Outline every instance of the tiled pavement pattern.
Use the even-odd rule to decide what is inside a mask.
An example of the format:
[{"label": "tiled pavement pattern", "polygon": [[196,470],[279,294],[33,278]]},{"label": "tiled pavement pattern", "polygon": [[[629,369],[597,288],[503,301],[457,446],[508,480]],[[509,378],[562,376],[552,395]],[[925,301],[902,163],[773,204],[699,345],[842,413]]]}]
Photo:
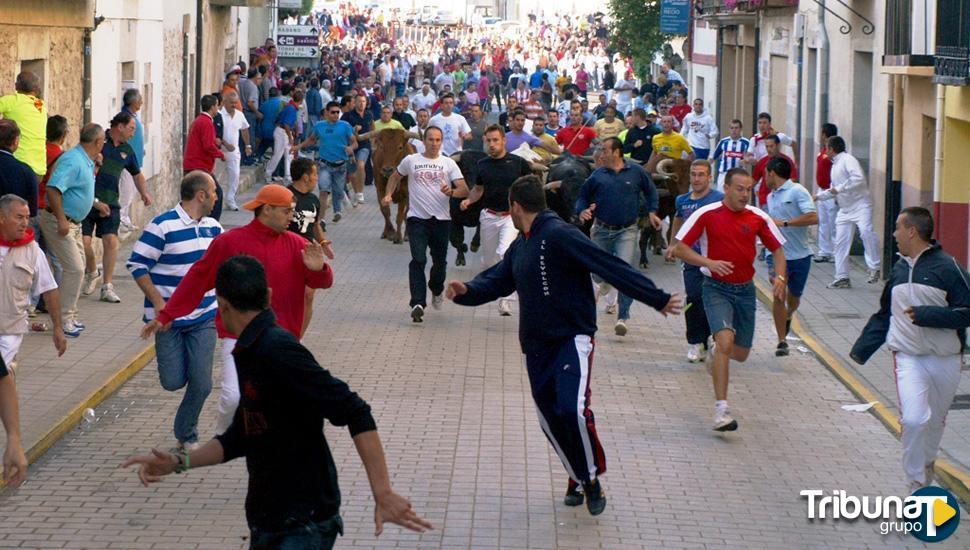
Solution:
[{"label": "tiled pavement pattern", "polygon": [[[68,349],[62,357],[58,357],[52,343],[51,332],[31,332],[26,335],[18,356],[17,382],[23,440],[26,449],[33,447],[51,428],[80,403],[101,387],[145,348],[146,343],[137,336],[142,325],[143,301],[141,292],[125,267],[125,262],[130,254],[132,242],[128,242],[121,247],[113,281],[116,291],[123,300],[119,305],[99,302],[100,287],[90,296],[81,296],[79,303],[79,319],[86,324],[87,330],[78,338],[68,339]],[[243,167],[240,178],[240,189],[247,189],[254,184],[258,174],[254,168]],[[50,327],[50,317],[39,313],[31,322],[44,322]],[[5,445],[5,433],[0,429],[0,446]]]},{"label": "tiled pavement pattern", "polygon": [[[833,352],[840,361],[875,393],[883,405],[898,415],[898,404],[891,352],[884,346],[862,367],[848,357],[852,346],[872,314],[878,310],[880,298],[885,282],[867,285],[864,265],[850,261],[852,288],[835,290],[825,288],[834,278],[834,263],[813,263],[808,283],[799,310],[802,325]],[[970,471],[970,376],[964,375],[961,380],[954,405],[948,415],[942,445],[943,453],[963,466],[964,471]],[[765,263],[759,262],[757,272],[767,282],[767,268]],[[965,362],[964,371],[970,368]]]},{"label": "tiled pavement pattern", "polygon": [[[624,340],[611,335],[612,318],[602,314],[591,394],[610,469],[603,479],[610,503],[598,518],[560,504],[566,480],[561,465],[539,430],[516,340],[517,317],[500,318],[494,305],[471,309],[447,304],[442,312],[430,310],[423,325],[411,325],[407,310],[407,248],[378,240],[380,225],[372,189],[368,189],[368,203],[329,227],[338,252],[335,288],[318,294],[315,318],[306,342],[322,364],[350,383],[374,408],[395,485],[438,529],[420,536],[391,526],[380,539],[373,538],[372,505],[367,479],[345,430],[327,429],[340,473],[346,533],[338,547],[435,549],[672,548],[872,548],[917,546],[914,538],[882,537],[872,523],[808,522],[800,489],[843,489],[857,495],[899,494],[902,490],[898,444],[872,415],[843,412],[839,406],[855,400],[810,354],[774,359],[766,312],[759,311],[755,350],[747,364],[733,370],[731,401],[742,429],[722,438],[711,432],[712,394],[703,366],[684,363],[683,320],[665,319],[640,304],[634,306],[631,332]],[[134,473],[116,468],[126,455],[172,444],[171,423],[180,394],[162,391],[151,364],[99,408],[97,422],[74,429],[31,469],[31,480],[21,489],[0,494],[0,547],[55,548],[244,548],[248,542],[243,513],[246,477],[243,461],[172,477],[147,489],[140,486]],[[681,288],[678,267],[655,262],[648,274],[666,288]],[[940,548],[966,547],[970,536],[963,527]],[[477,256],[472,256],[468,267],[450,269],[450,277],[469,278],[476,272]],[[203,413],[203,433],[212,429],[214,395]]]}]

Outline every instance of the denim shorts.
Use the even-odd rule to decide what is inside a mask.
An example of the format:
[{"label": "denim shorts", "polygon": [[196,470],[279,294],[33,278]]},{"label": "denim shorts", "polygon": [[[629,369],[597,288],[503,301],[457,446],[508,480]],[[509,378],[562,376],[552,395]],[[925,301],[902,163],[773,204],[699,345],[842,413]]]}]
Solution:
[{"label": "denim shorts", "polygon": [[750,282],[742,284],[736,284],[719,281],[709,277],[704,279],[702,295],[705,311],[710,329],[712,334],[716,335],[720,330],[729,329],[735,333],[734,344],[741,347],[748,348],[752,347],[755,324],[756,300],[754,283]]},{"label": "denim shorts", "polygon": [[336,167],[331,166],[323,162],[318,163],[318,181],[317,186],[319,191],[334,194],[341,198],[343,197],[343,192],[347,181],[348,165],[353,163],[347,160],[343,165]]},{"label": "denim shorts", "polygon": [[[811,255],[795,260],[786,260],[786,269],[787,287],[790,294],[796,297],[801,297],[806,286],[812,262],[812,256]],[[769,278],[772,284],[774,283],[775,273],[773,262],[773,257],[770,253],[767,257],[767,263],[769,267]]]}]

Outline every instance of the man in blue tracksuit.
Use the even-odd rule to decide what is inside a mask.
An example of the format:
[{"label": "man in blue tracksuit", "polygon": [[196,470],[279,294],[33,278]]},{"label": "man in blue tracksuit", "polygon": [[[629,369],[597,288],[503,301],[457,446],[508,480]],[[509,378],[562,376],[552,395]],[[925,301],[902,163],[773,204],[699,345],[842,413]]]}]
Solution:
[{"label": "man in blue tracksuit", "polygon": [[590,409],[590,373],[596,328],[596,310],[590,275],[594,272],[621,292],[666,314],[680,312],[681,297],[664,292],[624,261],[599,247],[577,229],[546,208],[543,186],[535,176],[524,176],[514,182],[509,192],[510,214],[520,234],[507,251],[502,261],[467,283],[451,280],[445,294],[459,305],[480,305],[517,292],[521,301],[519,337],[541,426],[565,466],[570,478],[564,503],[570,506],[582,504],[585,496],[590,514],[597,515],[605,509],[606,499],[597,478],[606,471],[605,455],[596,433],[593,413]]}]

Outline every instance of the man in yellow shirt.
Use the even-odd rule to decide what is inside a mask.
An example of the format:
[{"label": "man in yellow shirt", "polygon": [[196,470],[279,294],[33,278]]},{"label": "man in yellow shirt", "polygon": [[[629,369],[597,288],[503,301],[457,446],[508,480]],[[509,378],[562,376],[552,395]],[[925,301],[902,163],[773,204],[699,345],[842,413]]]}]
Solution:
[{"label": "man in yellow shirt", "polygon": [[[557,157],[561,154],[561,149],[554,137],[545,131],[546,118],[542,115],[540,115],[533,121],[532,134],[542,142],[543,147],[534,147],[532,150],[540,156],[543,164],[547,164]],[[557,111],[551,110],[550,114]],[[552,151],[556,152],[554,155]]]},{"label": "man in yellow shirt", "polygon": [[373,122],[373,131],[358,135],[358,140],[364,140],[376,137],[381,131],[391,129],[398,129],[404,131],[408,138],[421,138],[417,133],[408,132],[398,120],[392,118],[393,112],[392,107],[386,105],[382,107],[379,120]]},{"label": "man in yellow shirt", "polygon": [[616,108],[612,106],[608,106],[604,112],[604,118],[596,121],[594,125],[594,129],[600,142],[613,137],[617,137],[626,127],[623,121],[616,118],[617,112]]},{"label": "man in yellow shirt", "polygon": [[657,163],[665,158],[678,159],[684,158],[691,162],[694,160],[694,153],[686,138],[678,132],[674,131],[675,124],[673,115],[666,115],[661,118],[662,133],[653,136],[652,141],[652,154],[646,166],[648,173],[652,173],[656,168]]},{"label": "man in yellow shirt", "polygon": [[16,122],[21,132],[19,148],[14,152],[14,157],[28,165],[39,178],[45,175],[47,170],[46,143],[47,111],[45,103],[39,96],[41,91],[39,78],[31,71],[23,71],[17,77],[15,85],[16,94],[0,97],[0,116]]}]

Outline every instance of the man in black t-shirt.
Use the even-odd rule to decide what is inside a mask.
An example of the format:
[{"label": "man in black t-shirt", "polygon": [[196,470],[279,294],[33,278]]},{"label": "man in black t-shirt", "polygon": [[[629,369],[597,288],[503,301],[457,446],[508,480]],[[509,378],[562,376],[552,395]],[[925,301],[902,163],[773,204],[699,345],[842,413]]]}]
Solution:
[{"label": "man in black t-shirt", "polygon": [[510,113],[514,112],[519,107],[517,98],[514,95],[507,98],[507,109],[499,115],[499,126],[506,132],[510,131],[509,123]]},{"label": "man in black t-shirt", "polygon": [[[519,233],[512,222],[508,197],[511,186],[520,177],[531,174],[530,164],[521,157],[506,153],[505,132],[497,125],[492,125],[485,129],[484,140],[485,148],[488,156],[479,161],[477,178],[468,198],[461,202],[461,210],[465,210],[472,204],[482,200],[482,211],[480,217],[482,261],[482,270],[486,269],[501,261],[506,251]],[[499,301],[499,310],[502,317],[511,315],[511,298],[504,298]]]},{"label": "man in black t-shirt", "polygon": [[[288,230],[305,238],[327,246],[331,244],[326,238],[325,231],[325,223],[320,218],[321,203],[319,199],[313,192],[317,185],[318,178],[316,166],[312,160],[300,157],[294,160],[291,166],[291,175],[293,182],[288,188],[294,195],[295,208],[293,218]],[[304,317],[301,335],[305,333],[312,317],[312,307],[316,289],[307,287],[305,291]]]}]

